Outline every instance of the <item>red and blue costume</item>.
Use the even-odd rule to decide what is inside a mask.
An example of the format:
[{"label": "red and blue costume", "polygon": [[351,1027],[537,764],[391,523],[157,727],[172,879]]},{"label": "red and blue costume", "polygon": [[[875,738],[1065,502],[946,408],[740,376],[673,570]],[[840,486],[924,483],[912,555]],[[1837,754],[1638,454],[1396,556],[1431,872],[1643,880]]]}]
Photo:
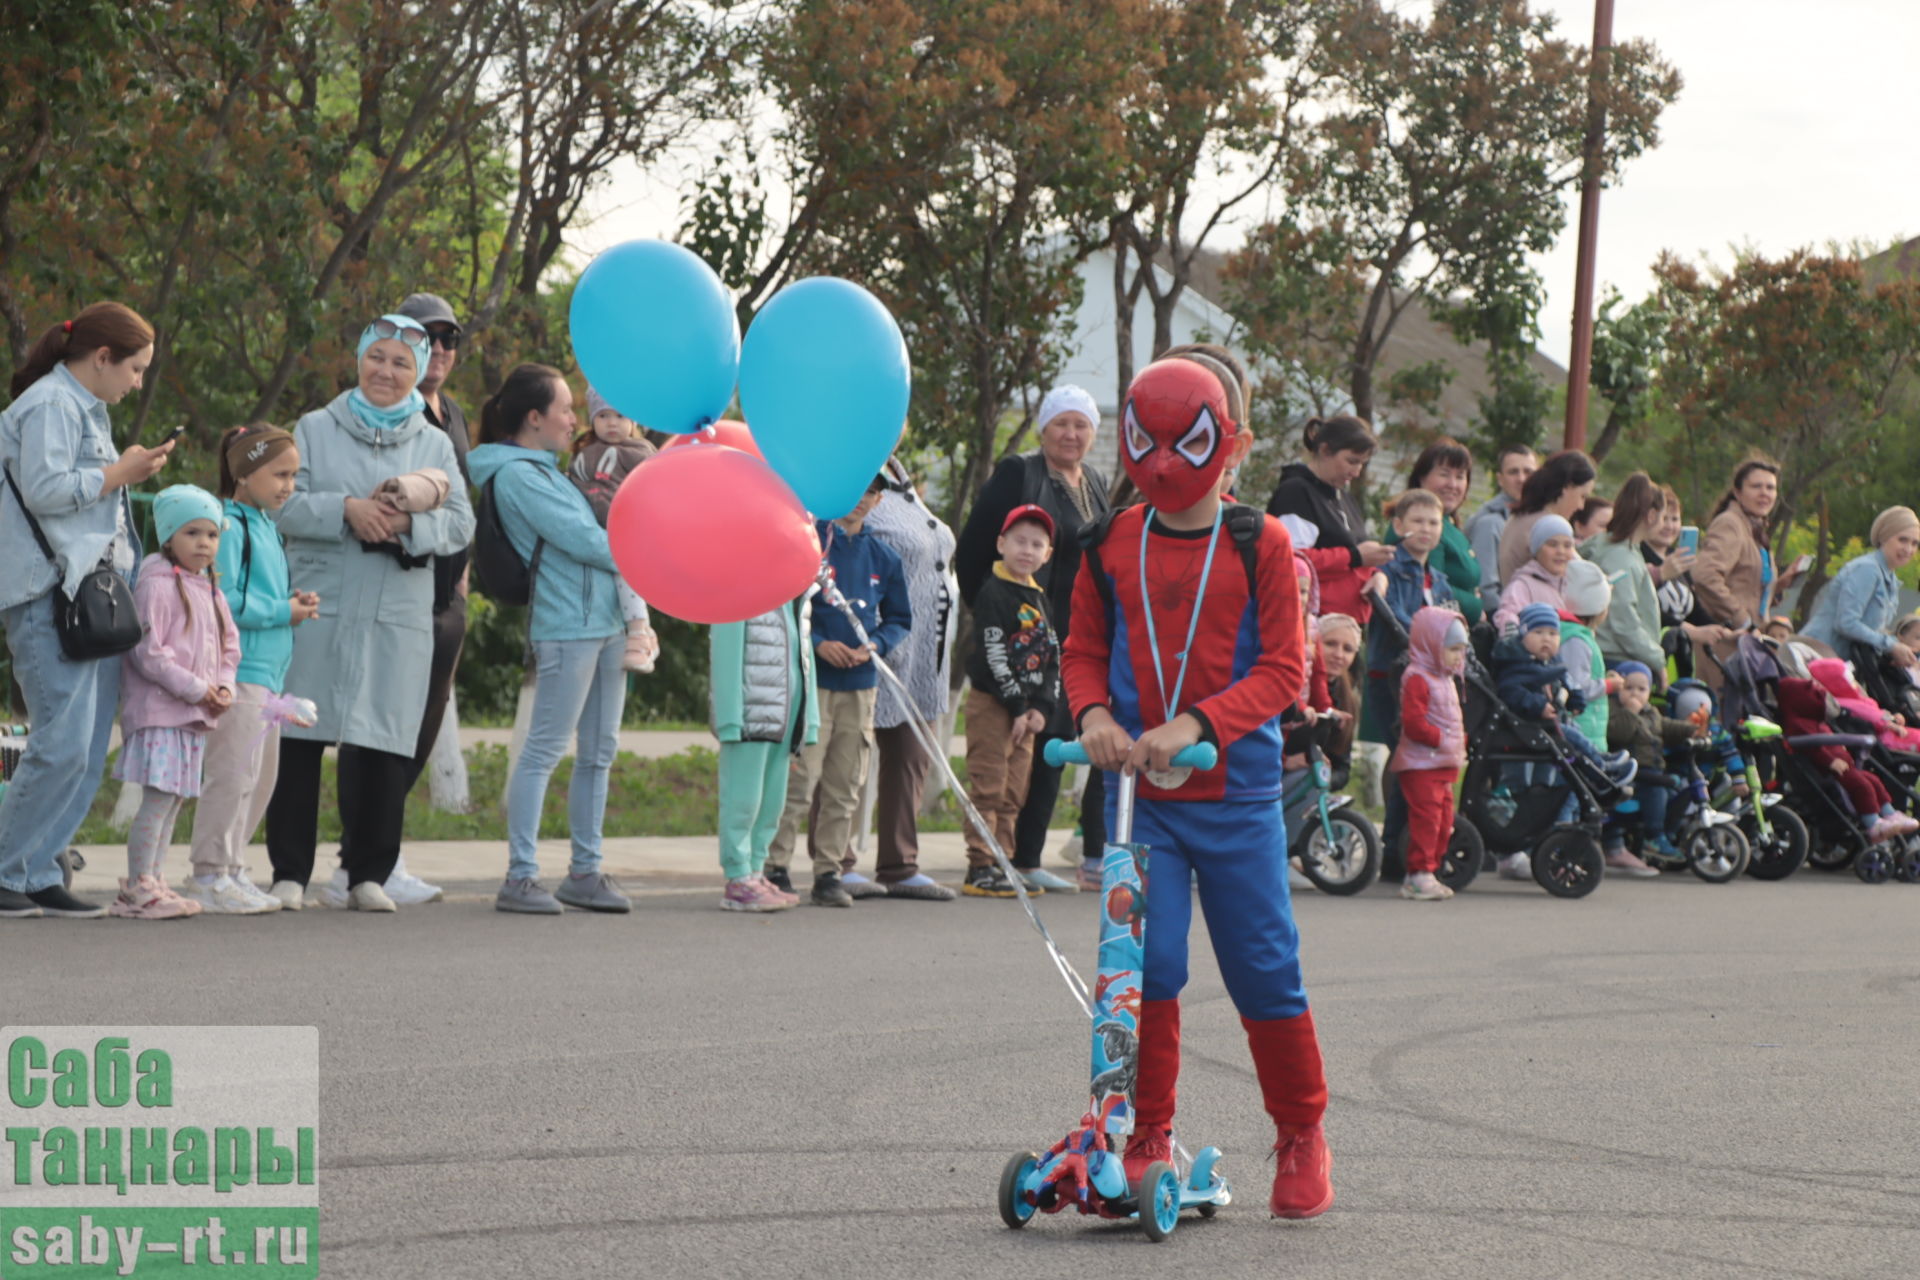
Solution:
[{"label": "red and blue costume", "polygon": [[[1174,1114],[1179,1060],[1179,995],[1188,978],[1187,945],[1195,880],[1223,980],[1246,1029],[1266,1108],[1279,1130],[1282,1180],[1292,1159],[1327,1161],[1320,1126],[1327,1095],[1320,1053],[1301,975],[1298,933],[1291,913],[1285,825],[1280,803],[1283,761],[1281,715],[1301,697],[1306,671],[1302,610],[1291,538],[1278,520],[1246,507],[1225,507],[1213,527],[1190,531],[1168,529],[1143,505],[1124,510],[1093,532],[1074,587],[1073,615],[1099,622],[1076,626],[1066,642],[1062,674],[1076,723],[1101,706],[1134,738],[1184,713],[1201,722],[1203,739],[1220,748],[1220,763],[1169,790],[1140,778],[1133,839],[1149,847],[1136,1132],[1127,1152],[1130,1176],[1166,1149]],[[1188,511],[1217,489],[1234,431],[1220,378],[1204,364],[1168,358],[1145,369],[1132,385],[1123,415],[1123,459],[1149,502],[1171,511]],[[1293,1217],[1313,1216],[1332,1202],[1322,1166],[1310,1202],[1285,1203],[1277,1179],[1274,1212]]]}]

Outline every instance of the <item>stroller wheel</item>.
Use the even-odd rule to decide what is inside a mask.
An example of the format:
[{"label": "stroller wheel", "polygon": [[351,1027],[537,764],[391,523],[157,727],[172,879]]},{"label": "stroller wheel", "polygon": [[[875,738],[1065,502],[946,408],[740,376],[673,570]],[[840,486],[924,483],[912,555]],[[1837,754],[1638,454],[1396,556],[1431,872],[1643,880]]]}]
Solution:
[{"label": "stroller wheel", "polygon": [[1920,883],[1920,849],[1909,843],[1895,858],[1894,878],[1909,884]]},{"label": "stroller wheel", "polygon": [[1584,897],[1597,887],[1604,872],[1604,856],[1598,839],[1580,827],[1558,827],[1547,834],[1530,856],[1534,879],[1553,896],[1571,899]]},{"label": "stroller wheel", "polygon": [[1467,888],[1475,879],[1484,865],[1486,853],[1484,842],[1477,828],[1465,816],[1456,814],[1452,834],[1437,873],[1437,878],[1448,888],[1457,893]]},{"label": "stroller wheel", "polygon": [[1735,825],[1728,824],[1704,828],[1694,833],[1688,840],[1687,848],[1689,867],[1697,877],[1709,883],[1724,884],[1736,879],[1745,869],[1750,859],[1750,850],[1745,837]]},{"label": "stroller wheel", "polygon": [[1004,1223],[1010,1228],[1023,1228],[1032,1218],[1036,1211],[1035,1205],[1028,1203],[1022,1189],[1024,1181],[1039,1161],[1038,1153],[1022,1152],[1011,1157],[1004,1168],[999,1188],[999,1210]]},{"label": "stroller wheel", "polygon": [[1750,815],[1742,824],[1742,832],[1747,836],[1752,853],[1746,873],[1760,880],[1781,880],[1791,875],[1807,861],[1809,847],[1809,836],[1804,820],[1781,804],[1767,811],[1769,833],[1764,837],[1759,833],[1757,824]]},{"label": "stroller wheel", "polygon": [[1854,870],[1859,879],[1868,884],[1883,884],[1890,878],[1894,869],[1894,857],[1885,845],[1872,845],[1854,860]]},{"label": "stroller wheel", "polygon": [[1316,815],[1309,817],[1307,827],[1295,847],[1302,871],[1321,892],[1337,896],[1353,895],[1369,887],[1379,877],[1382,858],[1381,841],[1371,822],[1363,815],[1343,809],[1329,814],[1326,825],[1333,835],[1330,842]]}]

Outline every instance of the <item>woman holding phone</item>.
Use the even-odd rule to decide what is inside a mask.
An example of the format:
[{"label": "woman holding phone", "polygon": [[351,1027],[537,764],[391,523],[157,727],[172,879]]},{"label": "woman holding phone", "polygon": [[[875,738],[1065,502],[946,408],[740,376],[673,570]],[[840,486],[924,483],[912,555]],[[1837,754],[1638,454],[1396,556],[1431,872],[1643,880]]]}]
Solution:
[{"label": "woman holding phone", "polygon": [[1882,511],[1872,524],[1868,538],[1874,549],[1848,562],[1820,592],[1802,634],[1830,646],[1841,658],[1853,658],[1852,646],[1863,647],[1902,668],[1912,667],[1916,658],[1913,650],[1889,633],[1900,607],[1898,572],[1920,552],[1920,517],[1910,508],[1899,506]]}]

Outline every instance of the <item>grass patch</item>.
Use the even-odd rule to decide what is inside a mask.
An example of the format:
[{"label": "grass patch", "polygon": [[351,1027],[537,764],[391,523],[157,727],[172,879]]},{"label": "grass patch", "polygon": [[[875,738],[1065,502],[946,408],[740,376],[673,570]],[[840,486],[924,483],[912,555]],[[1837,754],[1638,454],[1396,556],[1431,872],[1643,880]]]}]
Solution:
[{"label": "grass patch", "polygon": [[[606,837],[686,837],[715,835],[718,826],[717,751],[695,746],[668,758],[644,759],[625,752],[618,754],[610,779],[604,829]],[[408,840],[506,841],[504,798],[507,781],[507,749],[502,746],[481,744],[465,749],[474,811],[455,815],[432,807],[424,780],[408,798],[404,831]],[[567,790],[574,761],[571,756],[561,759],[549,782],[541,822],[541,838],[562,839],[568,837]],[[110,781],[101,788],[75,843],[116,845],[127,835],[109,822],[120,784]],[[319,840],[339,840],[335,759],[330,755],[323,760]],[[934,813],[921,819],[922,831],[960,831],[963,825],[956,798],[950,792],[942,796]],[[175,831],[176,845],[190,841],[195,801],[188,801]],[[1072,825],[1075,820],[1071,800],[1063,794],[1053,825]],[[963,761],[954,759],[955,770],[964,779]]]}]

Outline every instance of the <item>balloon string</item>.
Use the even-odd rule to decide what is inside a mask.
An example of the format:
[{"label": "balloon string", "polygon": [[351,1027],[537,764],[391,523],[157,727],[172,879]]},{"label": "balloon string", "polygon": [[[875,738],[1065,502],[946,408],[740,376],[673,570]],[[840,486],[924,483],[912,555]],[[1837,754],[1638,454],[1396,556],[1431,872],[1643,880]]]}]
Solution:
[{"label": "balloon string", "polygon": [[[938,743],[932,726],[920,714],[910,692],[886,662],[876,654],[871,659],[880,675],[890,683],[907,711],[907,723],[929,757],[939,765],[967,820],[983,839],[995,861],[1015,889],[1015,893],[1034,929],[1038,932],[1054,964],[1076,1002],[1091,1020],[1096,1014],[1087,986],[1051,935],[1032,902],[1019,873],[996,840],[991,826],[970,801],[965,787],[953,769],[944,744]],[[862,648],[871,642],[861,621],[832,578],[827,563],[823,560],[818,582],[823,598],[848,620]]]}]

